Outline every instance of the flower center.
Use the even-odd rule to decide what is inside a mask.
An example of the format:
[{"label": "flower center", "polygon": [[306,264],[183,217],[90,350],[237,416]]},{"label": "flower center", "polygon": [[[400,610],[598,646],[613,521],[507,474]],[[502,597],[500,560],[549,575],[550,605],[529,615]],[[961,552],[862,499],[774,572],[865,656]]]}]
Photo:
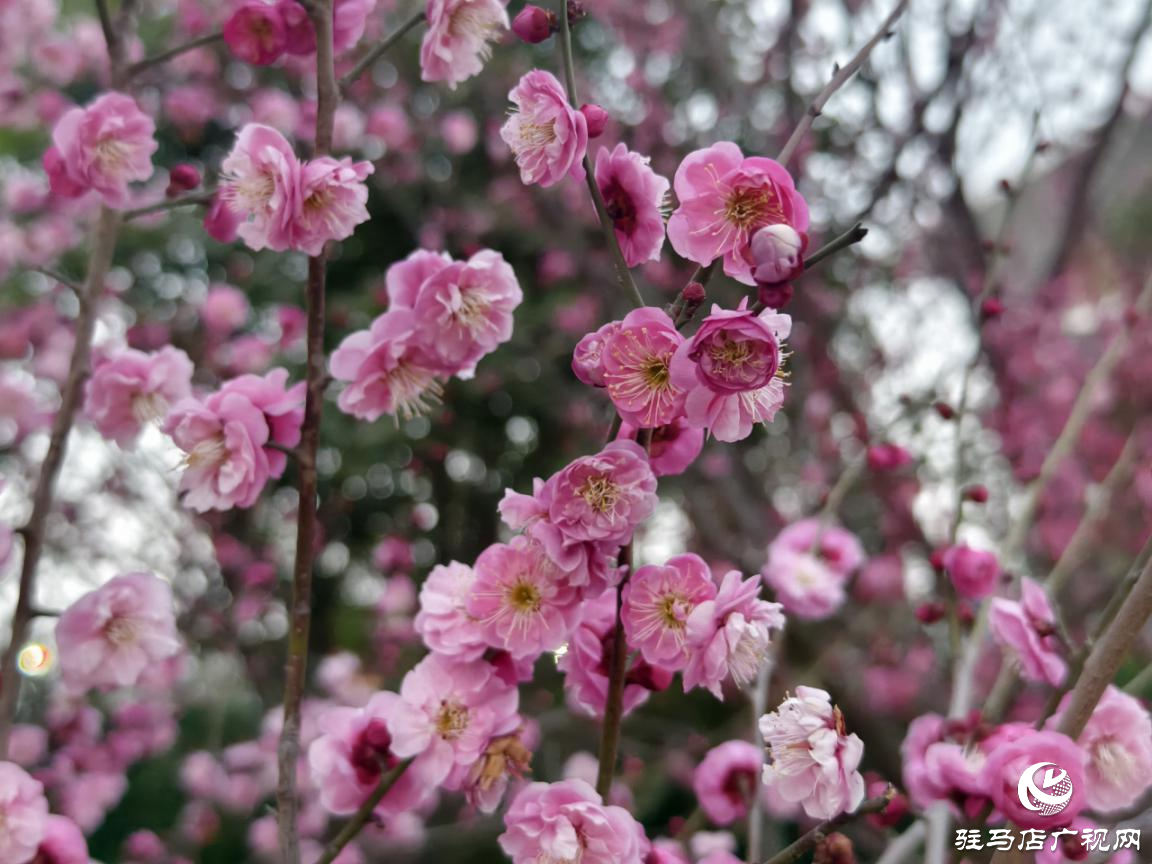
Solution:
[{"label": "flower center", "polygon": [[517,613],[533,613],[538,612],[542,604],[540,591],[536,586],[529,582],[522,579],[514,583],[507,591],[507,602]]},{"label": "flower center", "polygon": [[649,387],[654,390],[662,390],[670,387],[670,365],[671,355],[652,355],[646,362],[642,368],[642,374]]},{"label": "flower center", "polygon": [[479,46],[478,54],[480,61],[486,61],[492,55],[489,43],[498,37],[500,28],[498,20],[487,14],[476,4],[466,2],[459,5],[451,15],[447,29],[451,37],[456,40],[467,40]]},{"label": "flower center", "polygon": [[109,137],[99,141],[95,149],[96,160],[104,170],[115,170],[123,167],[128,162],[129,154],[129,148],[124,142],[114,137]]},{"label": "flower center", "polygon": [[406,420],[429,411],[442,400],[443,386],[428,369],[402,359],[386,377],[390,394],[399,415]]},{"label": "flower center", "polygon": [[442,700],[440,710],[436,720],[436,728],[441,737],[446,740],[453,740],[457,738],[467,729],[469,716],[468,709],[456,701]]},{"label": "flower center", "polygon": [[391,767],[396,761],[390,754],[391,736],[383,720],[373,719],[359,735],[350,753],[350,761],[356,772],[358,781],[364,785],[374,783],[379,777],[385,767]]},{"label": "flower center", "polygon": [[765,185],[756,187],[737,187],[730,192],[724,204],[724,219],[743,231],[747,231],[771,223],[783,222],[784,218],[779,198],[773,187]]},{"label": "flower center", "polygon": [[523,149],[544,147],[556,141],[555,126],[554,120],[546,123],[521,122],[518,129],[521,146]]},{"label": "flower center", "polygon": [[139,631],[138,623],[131,618],[123,617],[113,617],[104,625],[103,632],[105,638],[116,647],[121,647],[131,644],[136,641]]},{"label": "flower center", "polygon": [[676,593],[670,593],[663,596],[658,604],[659,615],[666,628],[677,630],[683,630],[686,626],[686,620],[690,607],[686,598]]},{"label": "flower center", "polygon": [[167,403],[163,396],[158,393],[146,393],[142,392],[134,397],[131,404],[132,414],[139,423],[144,424],[156,422],[163,418],[167,408]]},{"label": "flower center", "polygon": [[192,469],[217,466],[225,461],[228,452],[226,444],[222,436],[217,435],[199,442],[186,455],[184,460],[187,467]]},{"label": "flower center", "polygon": [[593,510],[601,514],[606,514],[613,511],[621,497],[621,487],[608,476],[600,475],[595,475],[587,478],[583,485],[579,488],[578,493]]},{"label": "flower center", "polygon": [[606,211],[617,229],[629,236],[635,231],[637,212],[635,203],[630,195],[617,182],[613,181],[603,188]]}]

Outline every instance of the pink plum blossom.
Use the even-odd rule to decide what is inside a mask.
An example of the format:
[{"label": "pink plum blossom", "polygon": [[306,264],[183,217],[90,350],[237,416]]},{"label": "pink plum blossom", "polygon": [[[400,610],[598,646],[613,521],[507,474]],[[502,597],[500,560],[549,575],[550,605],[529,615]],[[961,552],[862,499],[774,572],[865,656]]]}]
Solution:
[{"label": "pink plum blossom", "polygon": [[755,422],[771,422],[783,402],[785,386],[778,374],[781,361],[781,344],[791,330],[791,318],[768,309],[758,314],[749,311],[745,297],[736,310],[724,310],[715,305],[694,336],[679,346],[671,363],[671,383],[686,392],[685,415],[691,426],[707,429],[718,440],[729,442],[741,440],[749,435]]},{"label": "pink plum blossom", "polygon": [[987,596],[993,592],[1001,574],[1000,565],[994,553],[971,548],[964,543],[946,549],[942,556],[943,565],[959,595],[969,599],[980,599]]},{"label": "pink plum blossom", "polygon": [[532,783],[523,788],[513,801],[504,819],[506,830],[498,839],[501,847],[514,864],[579,861],[583,864],[644,864],[650,845],[639,823],[622,807],[603,804],[602,799],[588,783],[577,778],[554,783]]},{"label": "pink plum blossom", "polygon": [[604,342],[600,358],[603,366],[603,379],[609,395],[623,420],[642,428],[653,428],[671,423],[682,413],[685,393],[671,381],[670,367],[673,356],[684,340],[671,319],[662,309],[643,307],[630,312]]},{"label": "pink plum blossom", "polygon": [[287,27],[279,8],[262,0],[249,0],[234,10],[223,26],[224,40],[232,54],[242,61],[255,65],[270,65],[283,56],[287,49],[288,41]]},{"label": "pink plum blossom", "polygon": [[718,698],[722,698],[721,684],[730,678],[737,686],[744,686],[753,681],[766,657],[771,643],[770,632],[783,626],[784,618],[779,605],[759,598],[760,580],[755,577],[744,580],[740,571],[732,570],[724,575],[715,599],[702,601],[688,616],[687,635],[689,646],[689,661],[682,674],[685,692],[697,686],[704,686]]},{"label": "pink plum blossom", "polygon": [[480,73],[491,54],[491,43],[500,39],[510,26],[504,3],[499,0],[429,0],[426,11],[427,27],[421,44],[420,59],[422,80],[429,82],[446,82],[452,90],[461,82]]},{"label": "pink plum blossom", "polygon": [[612,335],[620,329],[621,321],[612,321],[602,326],[596,331],[585,335],[577,344],[573,353],[572,368],[575,375],[581,382],[590,386],[606,387],[604,357],[604,350]]},{"label": "pink plum blossom", "polygon": [[90,688],[108,689],[134,686],[155,665],[174,657],[182,647],[176,628],[172,593],[168,583],[149,573],[139,572],[116,577],[78,599],[64,611],[57,622],[56,637],[63,679],[70,688],[80,693]]},{"label": "pink plum blossom", "polygon": [[400,757],[422,757],[434,782],[440,782],[457,766],[471,766],[480,759],[491,739],[509,734],[519,728],[518,690],[500,679],[491,665],[482,660],[467,661],[430,654],[405,676],[400,689],[400,701],[393,707],[389,722],[393,752]]},{"label": "pink plum blossom", "polygon": [[291,448],[299,443],[305,396],[303,382],[287,388],[287,370],[275,369],[264,376],[244,375],[227,381],[220,389],[203,400],[185,399],[173,406],[165,421],[164,430],[185,453],[185,470],[180,483],[185,505],[199,512],[252,506],[268,480],[282,475],[287,463],[287,454],[268,445]]},{"label": "pink plum blossom", "polygon": [[440,365],[424,350],[419,318],[410,309],[398,308],[378,316],[369,329],[356,332],[346,337],[330,358],[330,371],[335,379],[347,383],[337,401],[342,411],[363,420],[373,421],[385,414],[394,414],[406,419],[425,412],[438,402],[443,391]]},{"label": "pink plum blossom", "polygon": [[327,242],[343,240],[351,236],[357,225],[370,219],[366,204],[369,192],[363,181],[375,170],[371,163],[363,161],[354,163],[348,158],[319,157],[303,164],[299,174],[298,205],[285,221],[283,241],[277,240],[274,248],[285,248],[301,251],[311,256],[319,255]]},{"label": "pink plum blossom", "polygon": [[43,785],[13,763],[0,761],[0,860],[21,864],[33,860],[48,828],[48,805],[44,795]]},{"label": "pink plum blossom", "polygon": [[587,121],[583,114],[571,107],[561,84],[554,76],[544,70],[534,69],[525,74],[508,96],[516,108],[500,130],[501,137],[513,152],[522,182],[527,185],[553,186],[567,176],[578,180],[586,176],[583,164],[588,142]]},{"label": "pink plum blossom", "polygon": [[645,565],[635,571],[623,589],[622,621],[630,646],[640,651],[645,660],[656,666],[676,671],[682,670],[689,663],[688,618],[700,603],[716,599],[717,591],[707,564],[696,554],[683,554],[671,558],[663,565]]},{"label": "pink plum blossom", "polygon": [[467,613],[477,621],[489,645],[508,651],[514,658],[529,658],[560,647],[574,628],[579,611],[579,594],[539,546],[524,537],[517,537],[508,544],[492,544],[475,561],[476,580],[467,602]]},{"label": "pink plum blossom", "polygon": [[251,307],[245,294],[236,287],[223,283],[212,284],[199,308],[199,316],[206,329],[215,336],[225,337],[244,326],[251,313]]},{"label": "pink plum blossom", "polygon": [[[1082,747],[1067,736],[1055,731],[1036,731],[1026,727],[1019,735],[1004,741],[991,749],[981,770],[980,781],[998,810],[1006,819],[1023,828],[1053,828],[1069,824],[1087,804],[1086,755]],[[1025,770],[1037,764],[1048,762],[1067,773],[1072,786],[1071,798],[1060,812],[1044,814],[1039,808],[1033,809],[1024,805],[1019,794],[1020,782]]]},{"label": "pink plum blossom", "polygon": [[622,142],[610,151],[602,147],[597,154],[595,164],[595,177],[626,262],[630,268],[649,261],[658,261],[664,241],[664,219],[661,211],[670,188],[669,181],[652,170],[648,158],[629,150]]},{"label": "pink plum blossom", "polygon": [[38,855],[33,860],[32,864],[90,864],[87,842],[80,828],[71,820],[61,816],[49,815],[45,823],[45,833],[38,850]]},{"label": "pink plum blossom", "polygon": [[123,209],[128,203],[130,182],[148,180],[153,170],[151,156],[159,147],[154,137],[155,127],[153,120],[140,109],[131,97],[117,92],[109,92],[100,96],[85,108],[72,108],[59,119],[52,133],[52,145],[43,157],[53,194],[68,198],[79,197],[91,191],[97,192],[104,204],[110,208]]},{"label": "pink plum blossom", "polygon": [[[568,702],[574,709],[593,717],[603,717],[609,690],[609,670],[613,653],[616,616],[616,593],[608,590],[595,599],[583,602],[579,624],[569,639],[567,651],[558,659],[557,668],[565,674],[565,691]],[[646,701],[650,692],[664,690],[670,685],[673,676],[671,670],[637,658],[629,663],[626,672],[622,711],[626,715]]]},{"label": "pink plum blossom", "polygon": [[165,415],[169,406],[191,395],[192,362],[183,351],[168,345],[151,354],[125,348],[96,364],[85,386],[85,413],[102,435],[125,448],[133,446],[144,424],[159,422]]},{"label": "pink plum blossom", "polygon": [[[668,424],[657,427],[652,430],[648,449],[650,465],[656,477],[681,475],[693,464],[703,448],[705,435],[704,430],[690,426],[685,418],[681,416]],[[618,437],[633,440],[637,440],[639,429],[625,421],[621,425]]]},{"label": "pink plum blossom", "polygon": [[[1141,701],[1110,684],[1101,697],[1077,742],[1086,754],[1086,807],[1099,812],[1111,812],[1128,808],[1140,800],[1152,781],[1152,717]],[[1051,729],[1059,726],[1070,697],[1066,696],[1057,713],[1048,722]]]},{"label": "pink plum blossom", "polygon": [[825,690],[798,685],[795,696],[788,697],[774,712],[764,715],[759,722],[760,730],[769,748],[768,762],[763,769],[763,780],[786,800],[800,803],[807,815],[816,819],[830,819],[842,813],[854,811],[863,800],[865,788],[864,780],[858,769],[863,753],[863,743],[856,734],[847,734],[843,715]]},{"label": "pink plum blossom", "polygon": [[1019,664],[1021,673],[1026,679],[1056,685],[1063,682],[1067,666],[1059,651],[1054,614],[1043,587],[1031,579],[1024,578],[1021,582],[1021,598],[1019,602],[996,597],[991,601],[989,611],[989,627],[994,640],[1009,650]]},{"label": "pink plum blossom", "polygon": [[430,571],[421,587],[419,598],[420,610],[415,617],[414,626],[428,648],[436,653],[465,660],[479,659],[487,648],[479,623],[467,613],[467,601],[476,582],[475,572],[470,566],[454,561],[446,565],[438,565]]},{"label": "pink plum blossom", "polygon": [[698,766],[693,777],[693,788],[699,804],[712,823],[725,827],[748,816],[749,801],[758,801],[764,760],[761,748],[747,741],[731,740],[712,748]]},{"label": "pink plum blossom", "polygon": [[390,308],[411,308],[415,306],[422,287],[427,280],[452,264],[452,258],[445,253],[418,248],[403,260],[390,265],[385,274],[385,285]]},{"label": "pink plum blossom", "polygon": [[768,558],[761,574],[787,612],[801,618],[816,620],[831,616],[842,606],[846,598],[846,585],[850,575],[864,561],[864,553],[858,539],[843,528],[814,519],[807,519],[791,524],[782,531],[769,547]]},{"label": "pink plum blossom", "polygon": [[[363,708],[331,708],[321,715],[320,724],[323,731],[309,746],[308,759],[312,780],[320,794],[320,802],[326,810],[337,815],[354,813],[378,785],[383,774],[401,762],[392,749],[391,723],[401,703],[400,697],[391,692],[381,692],[374,695]],[[402,774],[374,810],[377,817],[385,818],[417,808],[430,797],[439,781],[431,775],[427,759],[417,758]]]},{"label": "pink plum blossom", "polygon": [[860,540],[851,532],[841,526],[816,518],[807,518],[792,523],[780,531],[769,550],[782,550],[797,553],[808,553],[814,555],[828,567],[844,577],[849,576],[865,562],[866,555]]},{"label": "pink plum blossom", "polygon": [[704,266],[723,256],[725,273],[746,284],[753,285],[751,242],[758,230],[770,225],[786,224],[802,235],[806,233],[809,223],[808,205],[796,190],[792,177],[784,167],[773,160],[760,157],[744,157],[738,146],[730,142],[719,142],[705,149],[694,151],[683,160],[674,176],[674,188],[679,204],[668,222],[668,238],[678,254]]},{"label": "pink plum blossom", "polygon": [[511,337],[513,326],[512,314],[522,301],[523,295],[513,270],[498,252],[483,249],[464,262],[453,262],[428,277],[421,287],[412,308],[421,322],[425,349],[444,369],[462,377],[471,377],[477,361]]},{"label": "pink plum blossom", "polygon": [[221,178],[219,196],[232,214],[240,220],[236,231],[250,248],[257,251],[267,247],[280,252],[289,248],[285,236],[285,223],[290,222],[299,209],[302,167],[290,145],[281,133],[268,126],[250,123],[242,128],[231,151],[221,164]]}]

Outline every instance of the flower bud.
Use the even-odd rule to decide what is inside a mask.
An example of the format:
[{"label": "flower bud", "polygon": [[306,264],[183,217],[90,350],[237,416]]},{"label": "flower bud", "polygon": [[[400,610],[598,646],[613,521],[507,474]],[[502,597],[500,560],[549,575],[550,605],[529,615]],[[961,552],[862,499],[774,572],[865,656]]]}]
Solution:
[{"label": "flower bud", "polygon": [[942,401],[938,401],[933,404],[933,408],[942,419],[949,420],[953,419],[955,416],[955,410],[947,403]]},{"label": "flower bud", "polygon": [[994,297],[990,297],[981,302],[980,313],[981,319],[985,322],[999,317],[1004,312],[1004,305],[1002,301]]},{"label": "flower bud", "polygon": [[881,443],[867,448],[867,464],[871,470],[880,471],[896,470],[912,462],[912,456],[905,448],[889,443]]},{"label": "flower bud", "polygon": [[537,44],[546,40],[556,31],[557,20],[555,14],[532,4],[528,4],[516,15],[511,24],[511,28],[518,38],[529,44]]},{"label": "flower bud", "polygon": [[192,190],[198,187],[201,182],[201,176],[199,171],[195,166],[185,163],[172,166],[169,173],[169,184],[166,190],[167,197],[174,197],[180,193]]},{"label": "flower bud", "polygon": [[969,501],[980,504],[987,503],[989,496],[988,488],[981,484],[975,484],[964,489],[963,494],[964,498]]},{"label": "flower bud", "polygon": [[764,227],[757,231],[751,240],[752,274],[757,283],[769,285],[787,281],[799,273],[803,266],[802,256],[805,244],[804,238],[793,228],[786,224],[781,223]]},{"label": "flower bud", "polygon": [[589,103],[581,106],[580,110],[586,119],[589,140],[599,137],[604,131],[610,116],[607,111],[598,105]]},{"label": "flower bud", "polygon": [[936,602],[929,602],[920,605],[915,610],[915,616],[917,620],[924,624],[932,624],[942,619],[946,613],[946,609],[942,603]]}]

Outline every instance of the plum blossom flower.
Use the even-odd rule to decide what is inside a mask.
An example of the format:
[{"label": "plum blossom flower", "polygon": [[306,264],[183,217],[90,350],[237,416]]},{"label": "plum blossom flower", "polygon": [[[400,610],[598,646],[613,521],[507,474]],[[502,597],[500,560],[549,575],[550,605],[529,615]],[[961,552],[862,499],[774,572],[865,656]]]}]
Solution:
[{"label": "plum blossom flower", "polygon": [[448,564],[435,566],[429,573],[421,587],[419,598],[420,610],[415,617],[414,628],[432,652],[465,660],[479,659],[487,647],[478,622],[468,615],[466,605],[476,580],[475,571],[467,565],[454,561]]},{"label": "plum blossom flower", "polygon": [[760,580],[755,577],[745,580],[739,571],[732,570],[724,575],[715,599],[702,601],[688,616],[687,629],[689,660],[683,672],[684,691],[703,685],[718,698],[722,698],[721,683],[730,678],[737,686],[743,686],[754,680],[767,655],[771,641],[770,630],[782,628],[784,620],[780,605],[759,599]]},{"label": "plum blossom flower", "polygon": [[731,740],[712,748],[697,767],[693,777],[693,788],[699,805],[713,824],[727,826],[748,816],[749,802],[759,798],[760,777],[764,764],[762,750],[754,744],[741,740]]},{"label": "plum blossom flower", "polygon": [[493,544],[483,551],[475,562],[476,580],[466,605],[467,613],[477,621],[488,644],[508,652],[514,658],[532,658],[547,650],[555,650],[566,640],[574,627],[579,613],[579,592],[565,579],[563,574],[538,545],[523,537],[516,537],[508,544]]},{"label": "plum blossom flower", "polygon": [[622,807],[603,804],[602,799],[588,783],[577,778],[554,783],[530,783],[518,793],[505,816],[506,831],[498,838],[501,847],[514,864],[542,864],[546,862],[579,862],[583,864],[644,864],[650,845],[639,823]]},{"label": "plum blossom flower", "polygon": [[169,406],[191,395],[192,363],[184,352],[166,345],[157,352],[147,353],[131,349],[124,349],[97,363],[85,387],[85,413],[102,435],[125,448],[132,447],[144,424],[158,422],[166,415]]},{"label": "plum blossom flower", "polygon": [[648,261],[659,260],[665,233],[663,216],[661,210],[670,188],[669,181],[652,170],[648,158],[629,150],[622,142],[610,151],[602,147],[597,154],[595,164],[595,178],[626,262],[631,268]]},{"label": "plum blossom flower", "polygon": [[760,730],[769,748],[769,760],[763,769],[763,783],[773,787],[784,800],[800,803],[806,814],[814,819],[828,819],[856,809],[863,799],[865,790],[864,779],[858,769],[863,753],[863,743],[857,735],[847,733],[843,716],[826,691],[799,685],[795,695],[788,698],[773,712],[760,717]]},{"label": "plum blossom flower", "polygon": [[453,263],[452,258],[445,253],[418,248],[403,260],[390,265],[385,274],[385,285],[390,308],[410,308],[414,307],[422,287],[427,280]]},{"label": "plum blossom flower", "polygon": [[274,369],[265,376],[245,375],[229,380],[220,389],[203,400],[185,399],[173,406],[165,421],[164,430],[185,453],[185,470],[180,483],[186,505],[199,512],[252,506],[269,479],[280,477],[287,464],[286,453],[267,445],[291,448],[299,444],[305,397],[303,382],[286,388],[288,373],[283,369]]},{"label": "plum blossom flower", "polygon": [[172,594],[168,583],[149,573],[139,572],[116,577],[78,599],[65,610],[57,623],[56,636],[63,679],[70,688],[81,693],[90,688],[108,689],[134,686],[154,666],[172,658],[182,649],[176,629]]},{"label": "plum blossom flower", "polygon": [[864,562],[863,548],[856,536],[836,525],[825,525],[820,519],[805,519],[791,524],[782,531],[768,548],[768,559],[761,574],[788,613],[805,619],[816,620],[833,615],[842,605],[846,598],[846,585],[851,573]]},{"label": "plum blossom flower", "polygon": [[671,558],[663,565],[645,565],[635,571],[623,589],[622,620],[629,645],[640,651],[645,660],[656,666],[676,671],[683,669],[689,661],[688,618],[701,603],[716,599],[717,591],[707,564],[696,554],[683,554]]},{"label": "plum blossom flower", "polygon": [[342,411],[363,420],[374,421],[384,414],[395,414],[406,419],[427,411],[440,400],[443,389],[438,365],[422,347],[419,318],[409,309],[399,308],[378,316],[368,330],[358,331],[346,337],[330,358],[330,370],[334,378],[347,384],[337,400]]},{"label": "plum blossom flower", "polygon": [[44,837],[39,846],[37,856],[32,860],[32,864],[90,864],[87,842],[82,831],[72,820],[61,816],[49,815],[46,820]]},{"label": "plum blossom flower", "polygon": [[[401,762],[392,748],[393,737],[390,725],[401,702],[400,697],[392,692],[378,692],[361,708],[338,707],[327,710],[320,717],[321,734],[309,745],[308,760],[312,780],[319,792],[321,805],[332,814],[341,815],[355,813],[378,785],[382,775]],[[428,760],[418,757],[402,774],[374,810],[377,816],[384,818],[415,809],[428,799],[439,781],[430,773]]]},{"label": "plum blossom flower", "polygon": [[[996,807],[1004,817],[1022,828],[1049,828],[1067,826],[1085,807],[1087,802],[1086,755],[1081,746],[1067,736],[1055,731],[1036,731],[1027,726],[1018,734],[992,748],[981,770],[980,782]],[[1066,771],[1072,786],[1071,797],[1061,812],[1044,814],[1040,810],[1026,807],[1020,797],[1020,781],[1027,768],[1042,762],[1052,762],[1059,770]]]},{"label": "plum blossom flower", "polygon": [[221,164],[220,198],[231,212],[241,220],[236,231],[251,249],[258,251],[264,248],[283,251],[289,248],[285,236],[285,224],[291,221],[299,210],[301,165],[287,140],[275,129],[261,124],[249,123],[242,128],[231,151]]},{"label": "plum blossom flower", "polygon": [[620,329],[621,321],[612,321],[602,326],[596,331],[585,335],[577,344],[573,352],[572,368],[575,375],[583,383],[590,386],[606,387],[604,359],[604,350],[612,335]]},{"label": "plum blossom flower", "polygon": [[[1137,802],[1152,783],[1152,717],[1141,701],[1109,684],[1077,741],[1086,755],[1086,806],[1094,811],[1110,812],[1128,808]],[[1058,712],[1048,722],[1049,728],[1058,728],[1071,696],[1066,696]]]},{"label": "plum blossom flower", "polygon": [[1028,680],[1058,685],[1063,681],[1067,666],[1058,649],[1058,642],[1055,636],[1055,617],[1044,588],[1034,581],[1026,578],[1021,581],[1021,598],[1019,602],[995,597],[991,602],[989,612],[989,627],[994,640],[1009,649],[1019,664],[1021,673]]},{"label": "plum blossom flower", "polygon": [[650,468],[645,451],[636,443],[624,439],[608,443],[598,454],[577,458],[547,481],[549,519],[567,539],[578,541],[598,541],[621,544],[628,540],[637,526],[653,513],[657,504],[656,479]]},{"label": "plum blossom flower", "polygon": [[750,248],[753,235],[768,225],[786,224],[802,235],[808,230],[809,216],[806,203],[796,190],[792,177],[784,167],[773,160],[760,157],[744,157],[738,146],[730,142],[719,142],[705,149],[694,151],[683,160],[674,177],[674,188],[679,204],[668,222],[668,237],[677,254],[704,266],[723,256],[726,274],[746,284],[754,284],[752,273],[753,259]]},{"label": "plum blossom flower", "polygon": [[255,65],[270,65],[284,55],[288,46],[288,35],[287,26],[279,6],[260,0],[248,0],[233,11],[223,26],[223,38],[231,53],[242,61]]},{"label": "plum blossom flower", "polygon": [[491,43],[500,39],[510,26],[504,3],[499,0],[429,0],[426,12],[427,28],[421,44],[420,59],[422,80],[429,82],[445,81],[452,90],[461,82],[480,73],[491,54]]},{"label": "plum blossom flower", "polygon": [[791,318],[768,309],[758,314],[749,311],[745,297],[736,310],[724,310],[715,305],[694,336],[679,346],[671,363],[671,383],[686,392],[685,415],[691,426],[709,429],[717,439],[727,442],[741,440],[750,434],[754,423],[771,421],[783,403],[784,385],[779,374],[782,357],[781,344],[791,330]]},{"label": "plum blossom flower", "polygon": [[478,361],[511,337],[513,326],[512,313],[521,303],[523,295],[513,270],[499,253],[491,250],[480,250],[465,262],[453,262],[430,275],[420,288],[412,308],[422,324],[421,332],[425,333],[424,348],[444,368],[461,377],[471,377]]},{"label": "plum blossom flower", "polygon": [[492,738],[510,734],[520,726],[517,688],[501,680],[492,666],[483,660],[467,661],[430,654],[405,676],[400,689],[400,701],[393,707],[389,722],[393,752],[400,757],[422,756],[434,781],[439,784],[455,766],[471,766],[480,759]]},{"label": "plum blossom flower", "polygon": [[[568,702],[573,708],[593,717],[603,717],[609,689],[609,669],[612,656],[616,614],[616,596],[614,591],[605,591],[598,598],[583,603],[579,624],[569,639],[567,651],[557,661],[558,669],[565,674],[565,691]],[[638,658],[628,663],[623,696],[623,711],[626,715],[647,700],[649,693],[666,689],[672,681],[673,671]]]},{"label": "plum blossom flower", "polygon": [[327,242],[343,240],[352,235],[357,225],[370,219],[366,204],[369,192],[363,181],[375,170],[373,164],[364,161],[353,163],[349,158],[337,159],[324,156],[305,162],[298,173],[299,189],[296,193],[296,208],[285,221],[283,239],[277,239],[274,249],[289,248],[313,256],[320,254]]},{"label": "plum blossom flower", "polygon": [[1000,565],[994,553],[971,548],[965,544],[960,544],[944,550],[941,561],[959,595],[971,599],[980,599],[992,593],[1001,574]]},{"label": "plum blossom flower", "polygon": [[31,862],[47,831],[48,807],[42,784],[28,775],[25,771],[13,763],[0,761],[0,860],[15,862]]},{"label": "plum blossom flower", "polygon": [[807,242],[807,236],[799,233],[791,226],[785,223],[780,223],[767,226],[758,230],[752,237],[750,252],[752,260],[752,277],[759,284],[777,284],[794,278],[803,268],[803,255]]},{"label": "plum blossom flower", "polygon": [[52,132],[52,145],[46,152],[43,159],[53,193],[66,198],[78,197],[95,190],[105,205],[121,210],[127,205],[130,182],[148,180],[153,170],[151,156],[158,148],[153,120],[140,109],[131,97],[117,92],[109,92],[100,96],[85,108],[75,107],[62,115]]},{"label": "plum blossom flower", "polygon": [[491,739],[481,757],[469,766],[458,766],[445,783],[446,788],[463,791],[467,801],[484,813],[494,813],[499,806],[512,779],[521,777],[529,769],[532,755],[528,739],[535,740],[535,736],[522,729],[510,734],[497,736]]},{"label": "plum blossom flower", "polygon": [[[651,431],[648,454],[650,465],[656,477],[679,475],[686,471],[700,454],[703,447],[705,434],[703,430],[691,427],[682,415],[668,424],[657,427]],[[625,421],[621,425],[618,438],[636,440],[639,432],[638,428]]]},{"label": "plum blossom flower", "polygon": [[508,95],[516,108],[500,130],[501,137],[512,150],[523,184],[548,187],[560,182],[566,175],[579,180],[586,175],[582,163],[586,153],[588,136],[586,119],[582,113],[572,108],[559,81],[547,71],[535,69],[525,74]]},{"label": "plum blossom flower", "polygon": [[643,428],[652,428],[670,423],[682,413],[685,394],[671,379],[670,368],[673,356],[684,340],[667,313],[654,307],[643,307],[630,312],[605,341],[600,356],[604,371],[603,379],[609,395],[623,420]]}]

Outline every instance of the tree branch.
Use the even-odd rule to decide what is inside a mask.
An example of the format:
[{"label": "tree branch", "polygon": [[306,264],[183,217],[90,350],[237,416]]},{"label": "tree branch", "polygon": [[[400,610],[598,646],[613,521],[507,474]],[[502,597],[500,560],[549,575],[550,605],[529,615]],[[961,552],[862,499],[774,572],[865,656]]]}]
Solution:
[{"label": "tree branch", "polygon": [[210,205],[216,193],[215,189],[209,191],[187,195],[124,211],[124,220],[129,221],[148,215],[185,206]]},{"label": "tree branch", "polygon": [[798,860],[807,852],[819,844],[835,829],[863,815],[879,813],[885,809],[895,795],[895,789],[890,785],[884,794],[866,800],[853,812],[845,813],[823,822],[807,832],[787,847],[762,864],[789,864]]},{"label": "tree branch", "polygon": [[785,166],[790,161],[814,121],[821,114],[826,102],[860,69],[878,43],[889,36],[889,31],[906,9],[909,0],[901,0],[872,37],[845,66],[836,70],[831,80],[817,95],[810,105],[778,156],[776,160]]},{"label": "tree branch", "polygon": [[125,79],[128,80],[152,68],[160,65],[176,57],[193,50],[223,41],[223,32],[216,32],[208,35],[201,36],[173,47],[158,54],[144,59],[130,65],[125,72]]},{"label": "tree branch", "polygon": [[815,252],[803,262],[803,271],[806,272],[838,252],[862,241],[868,235],[868,229],[858,222],[845,232]]},{"label": "tree branch", "polygon": [[359,78],[368,69],[410,31],[425,21],[426,14],[422,11],[413,15],[366,53],[339,81],[338,86],[341,93],[345,93]]},{"label": "tree branch", "polygon": [[409,758],[395,766],[381,778],[380,783],[360,808],[326,847],[320,857],[316,860],[315,864],[331,864],[345,847],[353,840],[372,818],[374,809],[391,789],[407,769],[414,759]]}]

